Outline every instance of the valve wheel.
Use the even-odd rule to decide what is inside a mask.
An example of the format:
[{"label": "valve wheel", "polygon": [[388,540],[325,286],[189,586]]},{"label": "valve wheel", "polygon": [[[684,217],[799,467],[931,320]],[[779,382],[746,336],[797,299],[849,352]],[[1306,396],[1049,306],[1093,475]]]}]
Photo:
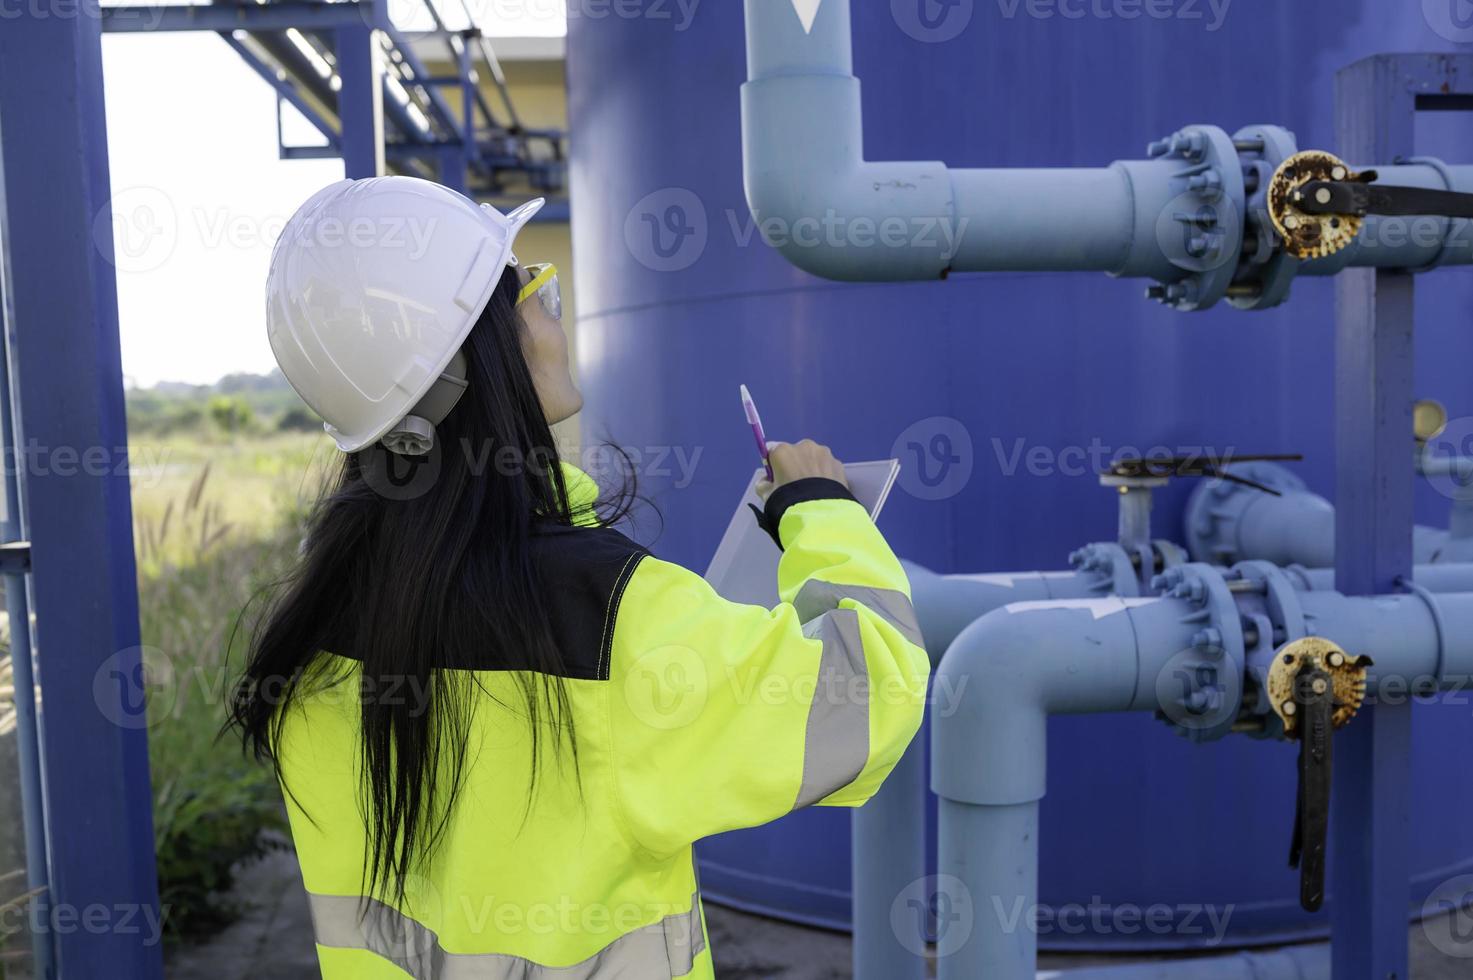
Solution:
[{"label": "valve wheel", "polygon": [[1362,219],[1354,214],[1317,214],[1307,212],[1296,206],[1296,195],[1306,184],[1316,181],[1353,182],[1361,177],[1337,157],[1324,151],[1301,151],[1282,162],[1271,179],[1267,197],[1268,211],[1273,225],[1283,242],[1285,251],[1299,259],[1313,259],[1335,254],[1349,245],[1360,231]]},{"label": "valve wheel", "polygon": [[1368,656],[1351,656],[1334,643],[1322,637],[1308,636],[1285,645],[1278,650],[1268,673],[1267,690],[1270,703],[1283,722],[1285,734],[1293,738],[1298,726],[1297,712],[1294,707],[1294,684],[1302,666],[1307,662],[1329,674],[1333,688],[1333,706],[1332,721],[1335,729],[1342,728],[1354,718],[1364,701],[1367,679],[1367,668],[1373,664]]}]

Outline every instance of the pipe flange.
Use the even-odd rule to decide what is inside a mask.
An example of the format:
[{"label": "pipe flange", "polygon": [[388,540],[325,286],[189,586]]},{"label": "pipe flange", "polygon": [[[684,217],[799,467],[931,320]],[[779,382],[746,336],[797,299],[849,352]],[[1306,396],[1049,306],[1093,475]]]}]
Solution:
[{"label": "pipe flange", "polygon": [[1147,296],[1183,312],[1206,309],[1225,296],[1235,276],[1242,251],[1245,196],[1243,169],[1233,139],[1220,127],[1195,124],[1149,146],[1148,153],[1152,159],[1181,163],[1169,176],[1176,193],[1156,220],[1156,239],[1166,260],[1186,274],[1177,280],[1148,287]]},{"label": "pipe flange", "polygon": [[1245,654],[1242,620],[1233,594],[1219,569],[1202,563],[1191,563],[1166,570],[1151,583],[1165,597],[1184,601],[1188,609],[1181,620],[1196,627],[1189,646],[1173,655],[1156,679],[1157,717],[1173,725],[1181,736],[1195,742],[1213,741],[1230,733],[1242,707]]},{"label": "pipe flange", "polygon": [[[1237,525],[1244,508],[1263,491],[1234,482],[1217,479],[1209,479],[1201,482],[1192,492],[1185,511],[1185,538],[1193,560],[1231,566],[1238,558]],[[1230,466],[1231,473],[1285,494],[1304,491],[1307,487],[1298,476],[1284,467],[1264,462],[1249,462]]]},{"label": "pipe flange", "polygon": [[1101,542],[1085,545],[1068,556],[1071,566],[1083,574],[1092,574],[1091,589],[1103,596],[1140,597],[1142,593],[1136,569],[1129,553],[1115,542]]},{"label": "pipe flange", "polygon": [[[1272,178],[1282,162],[1298,152],[1296,135],[1281,126],[1258,125],[1242,128],[1232,137],[1238,148],[1246,183],[1252,188],[1245,198],[1245,255],[1228,293],[1228,300],[1236,309],[1261,310],[1279,305],[1287,298],[1297,270],[1297,263],[1279,247],[1280,241],[1269,212],[1268,193]],[[1251,253],[1247,250],[1247,242],[1254,244]]]},{"label": "pipe flange", "polygon": [[[1256,635],[1245,636],[1245,672],[1249,690],[1258,694],[1266,693],[1277,650],[1283,645],[1308,635],[1309,627],[1294,578],[1272,562],[1254,560],[1237,563],[1226,575],[1229,589],[1235,594],[1242,616],[1254,623]],[[1274,712],[1272,700],[1265,695],[1254,698],[1245,698],[1245,710],[1261,717],[1264,727],[1258,734],[1277,737],[1281,732],[1280,720]]]}]

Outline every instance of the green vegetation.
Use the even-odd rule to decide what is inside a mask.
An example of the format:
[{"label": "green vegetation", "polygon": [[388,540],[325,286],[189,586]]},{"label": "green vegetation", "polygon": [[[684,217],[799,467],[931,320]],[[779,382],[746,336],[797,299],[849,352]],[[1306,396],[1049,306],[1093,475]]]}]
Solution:
[{"label": "green vegetation", "polygon": [[[335,454],[318,420],[277,375],[235,375],[213,386],[168,385],[129,392],[130,462],[142,638],[149,688],[149,738],[160,890],[170,939],[202,936],[227,924],[237,912],[225,901],[236,868],[284,840],[285,813],[270,771],[244,756],[234,738],[217,739],[231,682],[238,672],[261,593],[289,568],[299,549],[303,518]],[[0,639],[0,735],[15,724],[7,636]],[[0,910],[25,903],[24,872],[0,866]],[[0,935],[0,979],[7,956],[25,957],[24,949],[4,950],[6,937]]]}]

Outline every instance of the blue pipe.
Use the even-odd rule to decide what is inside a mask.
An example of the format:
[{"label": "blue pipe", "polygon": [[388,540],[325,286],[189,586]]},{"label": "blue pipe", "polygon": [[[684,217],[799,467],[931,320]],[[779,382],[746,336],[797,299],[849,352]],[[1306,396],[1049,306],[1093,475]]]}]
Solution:
[{"label": "blue pipe", "polygon": [[[1290,471],[1274,464],[1260,462],[1233,466],[1232,472],[1280,491],[1279,497],[1239,484],[1217,480],[1204,480],[1193,492],[1185,509],[1184,536],[1194,560],[1226,565],[1252,559],[1311,568],[1333,567],[1335,551],[1335,508],[1327,499],[1309,491],[1301,480]],[[1417,525],[1413,530],[1413,560],[1418,564],[1473,561],[1473,538],[1455,537],[1447,530]]]},{"label": "blue pipe", "polygon": [[[1232,137],[1217,127],[1191,126],[1151,146],[1152,160],[1116,162],[1105,168],[953,169],[938,161],[873,162],[864,160],[859,80],[853,75],[850,0],[823,0],[807,22],[789,0],[745,0],[748,80],[741,90],[744,178],[747,201],[763,236],[795,266],[828,279],[862,281],[935,280],[953,271],[1104,271],[1116,276],[1149,277],[1168,284],[1157,296],[1182,309],[1202,309],[1228,294],[1242,250],[1250,194],[1243,177],[1244,152],[1269,153],[1271,167],[1293,146],[1293,135],[1278,127],[1252,127]],[[1436,234],[1412,234],[1412,218],[1370,219],[1356,244],[1327,259],[1295,264],[1290,272],[1329,276],[1352,264],[1419,269],[1436,265],[1473,263],[1473,236],[1459,234],[1466,222],[1437,219]],[[1473,190],[1473,168],[1430,161],[1377,168],[1386,184]],[[1189,235],[1175,216],[1205,211],[1214,215],[1210,230]]]},{"label": "blue pipe", "polygon": [[[938,956],[938,980],[1034,980],[1037,938],[1025,919],[996,913],[1019,907],[1027,911],[1037,907],[1036,803],[1045,795],[1047,718],[1053,714],[1152,710],[1159,707],[1156,681],[1180,652],[1196,646],[1205,606],[1188,598],[1131,599],[1105,598],[1011,605],[982,617],[961,633],[941,661],[934,681],[960,693],[949,712],[936,712],[932,722],[932,787],[941,798],[938,866],[963,881],[976,909],[970,938]],[[1373,694],[1429,693],[1473,671],[1473,594],[1436,595],[1427,592],[1352,598],[1332,592],[1301,593],[1304,617],[1319,635],[1342,640],[1373,659],[1367,690]],[[1239,968],[1232,959],[1222,961],[1222,977]],[[1190,566],[1204,575],[1218,574],[1203,566]]]}]

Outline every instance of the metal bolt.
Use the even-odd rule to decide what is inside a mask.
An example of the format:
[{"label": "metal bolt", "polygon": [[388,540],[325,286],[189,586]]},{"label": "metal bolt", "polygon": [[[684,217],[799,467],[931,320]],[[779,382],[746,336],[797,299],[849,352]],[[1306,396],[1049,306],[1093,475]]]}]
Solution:
[{"label": "metal bolt", "polygon": [[1328,682],[1323,678],[1314,678],[1311,684],[1312,689],[1315,694],[1320,695],[1324,694],[1328,688]]},{"label": "metal bolt", "polygon": [[1291,700],[1289,701],[1285,701],[1281,706],[1282,713],[1288,716],[1294,716],[1297,712],[1297,704]]},{"label": "metal bolt", "polygon": [[1348,174],[1345,168],[1338,165],[1332,169],[1331,175],[1334,180],[1339,181],[1344,180]]},{"label": "metal bolt", "polygon": [[1297,229],[1300,225],[1300,221],[1297,216],[1291,215],[1285,217],[1284,222],[1285,227],[1291,230]]},{"label": "metal bolt", "polygon": [[1322,205],[1327,204],[1331,201],[1331,194],[1329,190],[1325,188],[1320,188],[1316,193],[1316,202]]},{"label": "metal bolt", "polygon": [[1345,662],[1345,657],[1340,652],[1333,652],[1329,658],[1329,664],[1333,667],[1341,667]]}]

